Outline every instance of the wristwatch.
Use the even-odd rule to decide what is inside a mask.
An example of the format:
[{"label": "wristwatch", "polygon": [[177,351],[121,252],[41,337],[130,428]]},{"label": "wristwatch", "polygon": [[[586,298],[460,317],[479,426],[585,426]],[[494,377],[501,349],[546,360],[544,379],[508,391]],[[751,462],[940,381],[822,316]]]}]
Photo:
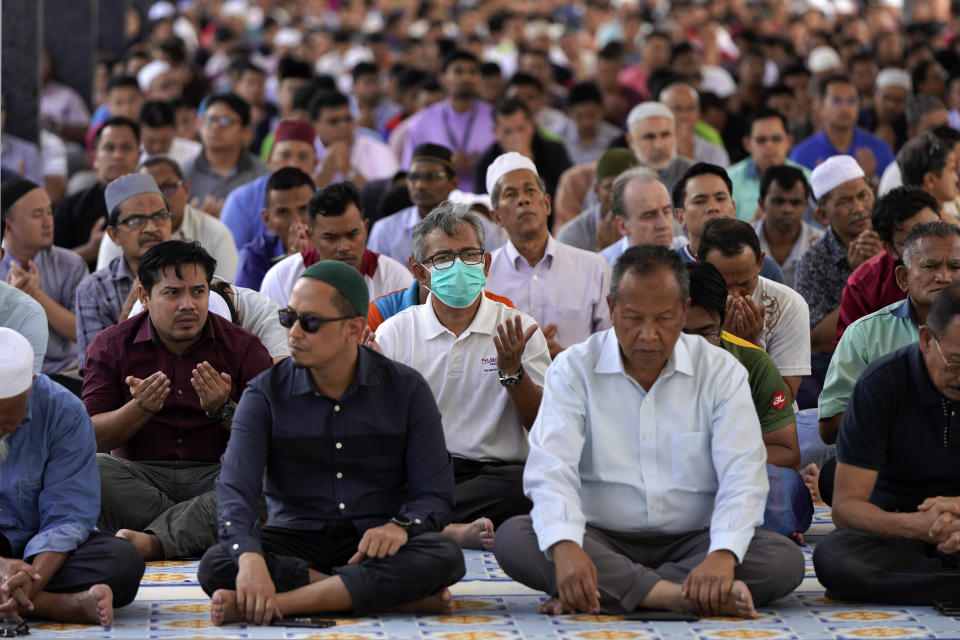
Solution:
[{"label": "wristwatch", "polygon": [[503,372],[498,370],[498,374],[500,383],[504,388],[511,389],[517,387],[521,382],[524,377],[524,369],[521,363],[519,370],[513,374],[506,374]]},{"label": "wristwatch", "polygon": [[207,417],[219,422],[225,422],[231,420],[233,417],[235,412],[236,406],[232,399],[228,398],[227,400],[215,413],[205,412]]},{"label": "wristwatch", "polygon": [[412,520],[403,516],[394,516],[388,521],[406,530],[413,524]]}]

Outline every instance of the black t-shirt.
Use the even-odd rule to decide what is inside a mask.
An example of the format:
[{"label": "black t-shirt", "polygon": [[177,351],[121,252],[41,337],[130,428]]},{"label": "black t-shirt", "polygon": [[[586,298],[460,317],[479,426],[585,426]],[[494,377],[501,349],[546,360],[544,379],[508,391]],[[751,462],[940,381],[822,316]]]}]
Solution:
[{"label": "black t-shirt", "polygon": [[87,242],[94,224],[98,218],[102,217],[106,218],[108,214],[104,197],[105,187],[102,183],[98,182],[89,188],[65,198],[58,204],[54,211],[54,245],[69,249],[80,246]]},{"label": "black t-shirt", "polygon": [[[551,198],[555,196],[557,184],[562,173],[572,165],[565,147],[562,143],[543,138],[540,134],[536,133],[531,144],[531,149],[534,155],[534,162]],[[477,193],[486,193],[486,175],[489,165],[500,155],[504,153],[501,146],[495,142],[479,157],[475,164],[474,173],[474,185]]]},{"label": "black t-shirt", "polygon": [[960,496],[960,402],[952,403],[939,393],[931,381],[917,342],[878,358],[867,367],[856,382],[843,419],[837,443],[838,462],[879,472],[877,482],[870,501],[885,510],[911,512],[929,496]]}]

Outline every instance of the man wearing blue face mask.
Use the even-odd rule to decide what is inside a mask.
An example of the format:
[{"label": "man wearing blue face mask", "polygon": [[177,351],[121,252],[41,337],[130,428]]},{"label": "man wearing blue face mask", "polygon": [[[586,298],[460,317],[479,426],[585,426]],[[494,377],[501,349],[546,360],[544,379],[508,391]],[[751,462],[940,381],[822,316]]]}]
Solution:
[{"label": "man wearing blue face mask", "polygon": [[411,307],[386,320],[376,331],[376,341],[386,356],[417,369],[427,380],[440,408],[447,447],[453,457],[456,484],[453,523],[443,531],[468,548],[490,549],[494,527],[513,515],[529,513],[531,504],[522,491],[523,466],[528,452],[527,434],[539,410],[543,382],[550,359],[547,342],[533,318],[482,295],[491,258],[485,251],[482,220],[465,205],[444,202],[418,223],[413,232],[413,272],[418,281],[431,292],[425,304]]}]

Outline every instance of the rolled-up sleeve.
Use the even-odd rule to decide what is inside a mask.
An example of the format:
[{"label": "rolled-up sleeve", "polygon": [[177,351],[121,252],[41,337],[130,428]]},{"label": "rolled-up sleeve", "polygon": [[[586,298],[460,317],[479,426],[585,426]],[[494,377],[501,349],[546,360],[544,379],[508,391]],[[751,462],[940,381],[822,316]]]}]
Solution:
[{"label": "rolled-up sleeve", "polygon": [[58,410],[57,429],[50,443],[50,455],[43,473],[43,485],[38,498],[40,525],[38,532],[26,544],[23,558],[28,559],[42,552],[69,553],[83,543],[94,528],[100,511],[100,480],[96,457],[96,445],[91,421],[79,400],[74,399]]}]

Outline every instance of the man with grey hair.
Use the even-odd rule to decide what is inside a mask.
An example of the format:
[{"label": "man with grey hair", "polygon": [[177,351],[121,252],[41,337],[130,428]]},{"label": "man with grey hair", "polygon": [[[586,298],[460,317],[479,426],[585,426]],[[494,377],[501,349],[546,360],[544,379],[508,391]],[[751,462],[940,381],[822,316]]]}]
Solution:
[{"label": "man with grey hair", "polygon": [[430,293],[424,304],[410,307],[386,320],[376,331],[376,342],[386,356],[417,369],[427,380],[440,408],[447,447],[453,457],[456,484],[453,523],[444,530],[466,548],[491,548],[494,528],[511,516],[529,512],[530,503],[522,493],[523,466],[529,449],[526,437],[540,407],[541,390],[550,358],[547,341],[532,317],[482,295],[492,258],[485,252],[482,220],[466,205],[446,202],[441,204],[416,225],[413,234],[413,274]]},{"label": "man with grey hair", "polygon": [[726,168],[730,165],[730,159],[726,149],[710,142],[697,134],[696,129],[701,113],[700,108],[699,95],[695,88],[684,82],[673,82],[660,91],[659,100],[673,112],[675,119],[677,153],[681,156],[702,162],[706,162]]},{"label": "man with grey hair", "polygon": [[778,534],[760,529],[769,486],[765,469],[766,453],[745,370],[730,353],[712,347],[698,336],[682,334],[689,305],[689,278],[680,255],[662,246],[646,244],[628,249],[615,265],[608,298],[614,327],[562,352],[548,372],[542,407],[531,434],[524,489],[534,505],[530,515],[511,518],[495,537],[494,554],[507,575],[552,597],[539,610],[551,614],[606,611],[621,614],[643,609],[756,618],[756,608],[790,593],[804,579],[803,555],[792,541]]},{"label": "man with grey hair", "polygon": [[664,104],[660,102],[648,101],[635,106],[630,112],[627,119],[627,131],[626,138],[629,146],[643,165],[657,172],[659,178],[668,190],[672,190],[673,185],[695,161],[677,154],[676,120],[673,112]]},{"label": "man with grey hair", "polygon": [[640,167],[623,172],[613,183],[611,201],[611,211],[622,238],[599,253],[612,267],[618,259],[629,247],[644,243],[670,247],[673,242],[673,208],[670,194],[654,172],[648,168]]},{"label": "man with grey hair", "polygon": [[584,340],[595,332],[609,327],[609,316],[605,298],[610,269],[604,259],[593,252],[565,245],[552,237],[547,223],[551,212],[551,200],[533,162],[519,153],[511,152],[497,157],[487,170],[486,180],[493,204],[492,219],[508,232],[508,243],[492,252],[488,281],[491,289],[511,299],[516,308],[531,315],[540,326],[548,342],[550,353],[553,357],[566,347]]}]

